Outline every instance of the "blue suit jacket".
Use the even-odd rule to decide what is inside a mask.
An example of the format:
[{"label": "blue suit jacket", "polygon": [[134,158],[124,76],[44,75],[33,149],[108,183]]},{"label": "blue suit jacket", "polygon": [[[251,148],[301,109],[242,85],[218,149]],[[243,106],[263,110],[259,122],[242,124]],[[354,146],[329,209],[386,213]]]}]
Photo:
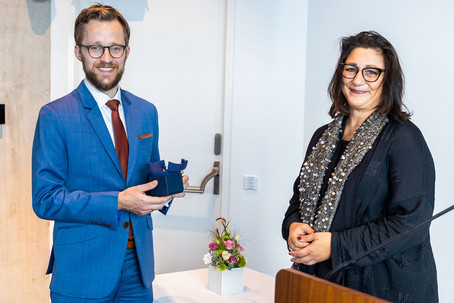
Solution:
[{"label": "blue suit jacket", "polygon": [[[48,270],[53,275],[50,287],[53,292],[69,296],[98,298],[106,296],[112,291],[119,279],[126,250],[129,229],[123,227],[123,223],[128,221],[130,215],[127,211],[118,212],[118,193],[128,187],[146,183],[147,179],[146,162],[159,161],[157,112],[154,105],[123,90],[122,95],[129,145],[129,154],[127,180],[123,178],[120,165],[113,143],[98,106],[83,82],[67,96],[46,105],[41,109],[36,127],[33,145],[32,167],[33,209],[40,218],[55,221],[53,236],[53,247]],[[131,213],[131,219],[143,284],[150,288],[154,277],[154,264],[152,231],[153,227],[151,215],[139,216]]]}]

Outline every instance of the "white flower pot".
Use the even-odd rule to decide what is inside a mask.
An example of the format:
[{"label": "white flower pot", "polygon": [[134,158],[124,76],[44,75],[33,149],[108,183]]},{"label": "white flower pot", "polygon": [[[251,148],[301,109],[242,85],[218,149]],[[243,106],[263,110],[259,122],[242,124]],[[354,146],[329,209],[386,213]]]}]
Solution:
[{"label": "white flower pot", "polygon": [[223,271],[210,267],[209,270],[208,289],[219,294],[223,296],[228,296],[243,293],[244,277],[244,268],[235,268],[231,270],[227,269]]}]

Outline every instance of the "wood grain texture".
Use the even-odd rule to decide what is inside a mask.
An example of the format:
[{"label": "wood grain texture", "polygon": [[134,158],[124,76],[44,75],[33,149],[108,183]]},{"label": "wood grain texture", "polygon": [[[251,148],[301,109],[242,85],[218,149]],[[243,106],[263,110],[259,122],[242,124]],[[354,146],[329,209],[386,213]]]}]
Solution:
[{"label": "wood grain texture", "polygon": [[389,302],[352,289],[347,288],[331,282],[291,269],[284,269],[279,271],[276,277],[275,292],[275,303],[346,303],[384,303]]}]

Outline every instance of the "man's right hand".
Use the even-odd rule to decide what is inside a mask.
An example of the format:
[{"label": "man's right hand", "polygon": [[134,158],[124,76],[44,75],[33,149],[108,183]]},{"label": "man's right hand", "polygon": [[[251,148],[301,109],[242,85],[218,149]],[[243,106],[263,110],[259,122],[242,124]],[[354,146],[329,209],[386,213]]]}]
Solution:
[{"label": "man's right hand", "polygon": [[138,215],[147,215],[153,211],[162,209],[167,202],[173,199],[173,195],[169,196],[161,197],[155,197],[146,195],[145,192],[155,188],[158,183],[156,180],[151,182],[136,186],[130,187],[119,193],[118,200],[118,210],[125,210],[134,213]]}]

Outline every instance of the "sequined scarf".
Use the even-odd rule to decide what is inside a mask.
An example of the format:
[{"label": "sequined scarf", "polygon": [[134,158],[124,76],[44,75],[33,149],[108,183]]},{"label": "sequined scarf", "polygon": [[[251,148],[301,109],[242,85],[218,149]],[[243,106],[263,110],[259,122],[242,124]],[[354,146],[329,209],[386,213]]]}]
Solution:
[{"label": "sequined scarf", "polygon": [[299,186],[300,196],[300,212],[302,222],[310,225],[314,230],[319,232],[328,231],[331,225],[339,203],[346,180],[355,167],[361,162],[364,156],[373,144],[388,120],[388,119],[377,114],[373,113],[366,119],[355,133],[352,139],[348,144],[337,165],[328,181],[328,186],[319,206],[317,208],[317,202],[319,201],[321,188],[326,171],[336,149],[339,139],[339,135],[342,130],[343,115],[333,120],[323,134],[304,163],[300,175],[300,182]]}]

